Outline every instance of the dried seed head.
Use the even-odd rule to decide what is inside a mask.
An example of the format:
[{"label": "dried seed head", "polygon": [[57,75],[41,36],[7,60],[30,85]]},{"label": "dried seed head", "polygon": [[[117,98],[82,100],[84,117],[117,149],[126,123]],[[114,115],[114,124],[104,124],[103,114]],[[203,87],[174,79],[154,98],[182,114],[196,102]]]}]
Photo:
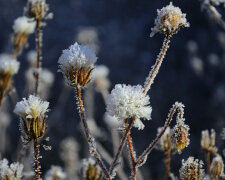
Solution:
[{"label": "dried seed head", "polygon": [[124,122],[123,121],[128,118],[135,117],[134,126],[141,130],[144,128],[144,124],[142,123],[141,118],[145,119],[150,120],[151,116],[152,109],[150,105],[150,100],[149,96],[143,93],[143,89],[141,85],[133,86],[121,84],[117,84],[113,90],[112,90],[110,95],[109,95],[106,103],[107,105],[106,110],[107,108],[107,113],[111,116],[115,117],[120,121]]},{"label": "dried seed head", "polygon": [[200,160],[192,158],[194,157],[189,157],[186,161],[182,160],[182,166],[180,170],[180,178],[183,180],[203,180],[204,178],[204,169],[202,169],[203,167],[203,162]]},{"label": "dried seed head", "polygon": [[90,158],[88,159],[84,159],[83,162],[83,167],[84,165],[83,172],[83,176],[85,179],[86,180],[100,180],[101,176],[101,173],[100,168],[96,163],[94,159]]},{"label": "dried seed head", "polygon": [[82,45],[77,44],[79,43],[75,43],[75,44],[70,46],[69,49],[63,50],[63,52],[58,61],[59,65],[59,71],[62,72],[68,84],[73,87],[85,87],[91,80],[91,75],[93,68],[94,70],[94,65],[97,59],[97,58],[94,51],[88,46]]},{"label": "dried seed head", "polygon": [[216,155],[213,159],[210,167],[210,172],[213,176],[217,177],[215,176],[219,177],[224,175],[224,164],[221,156],[220,155]]},{"label": "dried seed head", "polygon": [[27,6],[24,10],[27,17],[28,16],[29,18],[40,19],[38,20],[52,18],[52,14],[50,13],[49,12],[49,6],[46,2],[46,0],[28,0],[28,2]]},{"label": "dried seed head", "polygon": [[56,166],[52,165],[50,170],[48,170],[45,176],[45,180],[64,180],[66,178],[66,174],[65,174],[60,166]]},{"label": "dried seed head", "polygon": [[48,106],[49,108],[49,103],[45,101],[43,101],[38,97],[31,95],[30,95],[28,99],[23,98],[23,100],[17,103],[15,108],[14,111],[21,119],[21,127],[26,136],[28,141],[34,139],[42,138],[45,134],[47,128],[46,126],[46,122],[45,122],[47,117],[46,113],[49,111]]},{"label": "dried seed head", "polygon": [[20,63],[10,55],[6,54],[2,54],[1,56],[0,54],[0,75],[7,75],[11,76],[17,73],[18,72]]},{"label": "dried seed head", "polygon": [[178,115],[177,123],[173,129],[172,135],[171,138],[172,145],[173,143],[179,153],[182,151],[180,150],[182,150],[189,145],[190,140],[189,139],[189,126],[184,123],[184,119],[179,119],[179,117]]},{"label": "dried seed head", "polygon": [[217,148],[215,146],[215,140],[216,134],[214,129],[211,129],[211,133],[209,136],[209,131],[207,130],[202,131],[201,141],[201,145],[202,149],[209,151],[213,153],[216,153],[217,152]]},{"label": "dried seed head", "polygon": [[189,23],[187,21],[186,16],[187,15],[182,13],[179,7],[174,7],[171,1],[170,4],[160,10],[157,11],[158,15],[155,21],[155,27],[150,30],[152,30],[151,37],[158,32],[165,34],[173,34],[177,33],[181,26],[182,27],[189,27]]},{"label": "dried seed head", "polygon": [[0,179],[3,180],[21,180],[22,178],[23,165],[17,162],[18,163],[13,163],[9,165],[8,164],[8,160],[6,159],[4,159],[0,161]]}]

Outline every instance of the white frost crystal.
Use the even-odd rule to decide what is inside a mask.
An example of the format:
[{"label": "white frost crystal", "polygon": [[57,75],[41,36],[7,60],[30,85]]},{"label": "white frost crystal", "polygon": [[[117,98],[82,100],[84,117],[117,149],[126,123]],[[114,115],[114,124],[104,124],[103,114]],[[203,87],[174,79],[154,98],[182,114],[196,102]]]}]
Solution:
[{"label": "white frost crystal", "polygon": [[186,14],[182,13],[181,9],[178,7],[173,6],[172,2],[170,2],[170,4],[160,10],[157,10],[158,15],[156,19],[155,20],[155,27],[151,28],[152,32],[150,35],[151,37],[155,35],[157,32],[169,34],[173,34],[177,32],[178,31],[180,27],[189,27],[189,23],[188,23],[186,18]]},{"label": "white frost crystal", "polygon": [[32,118],[36,119],[37,117],[41,117],[45,115],[45,113],[49,111],[48,106],[49,108],[49,102],[45,101],[42,101],[40,98],[33,95],[30,95],[28,99],[24,98],[23,99],[23,100],[17,103],[15,109],[14,108],[14,113],[15,113],[23,118]]},{"label": "white frost crystal", "polygon": [[0,161],[0,179],[3,180],[11,179],[14,180],[20,180],[22,177],[23,165],[17,162],[18,163],[13,163],[10,165],[8,165],[8,160],[6,159],[4,159]]},{"label": "white frost crystal", "polygon": [[17,60],[13,59],[13,57],[7,54],[3,54],[1,55],[0,56],[0,73],[2,74],[6,74],[13,75],[17,73],[18,72],[20,63]]},{"label": "white frost crystal", "polygon": [[139,85],[135,86],[126,85],[122,84],[117,84],[109,96],[106,103],[107,105],[107,113],[111,116],[115,116],[119,121],[123,121],[127,118],[135,117],[134,126],[138,128],[139,130],[144,128],[144,125],[140,119],[142,118],[145,119],[150,120],[151,116],[152,109],[150,106],[150,100],[149,96],[143,93],[143,87]]},{"label": "white frost crystal", "polygon": [[14,22],[13,28],[14,32],[15,33],[23,34],[22,33],[28,34],[32,34],[34,31],[36,26],[36,22],[32,19],[25,16],[21,16],[23,17],[18,17]]},{"label": "white frost crystal", "polygon": [[66,174],[65,174],[60,166],[56,166],[52,165],[50,170],[48,171],[47,172],[45,178],[45,180],[53,180],[57,179],[58,180],[62,180],[66,178]]},{"label": "white frost crystal", "polygon": [[182,180],[197,179],[202,180],[204,179],[204,175],[203,162],[201,160],[195,159],[193,158],[195,157],[190,157],[185,161],[186,160],[182,160],[182,166],[180,170],[180,177]]}]

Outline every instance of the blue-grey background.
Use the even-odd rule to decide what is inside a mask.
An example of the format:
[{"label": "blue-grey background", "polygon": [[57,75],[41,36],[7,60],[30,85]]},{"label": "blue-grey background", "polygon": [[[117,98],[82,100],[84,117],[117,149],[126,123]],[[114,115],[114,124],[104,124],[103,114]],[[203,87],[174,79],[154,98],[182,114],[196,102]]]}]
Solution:
[{"label": "blue-grey background", "polygon": [[[145,122],[146,128],[142,131],[132,130],[135,149],[139,155],[154,138],[158,127],[163,125],[170,108],[175,101],[181,101],[186,105],[185,112],[186,123],[190,125],[191,145],[180,155],[173,155],[172,160],[172,170],[177,176],[181,163],[181,159],[193,156],[204,160],[204,156],[200,148],[200,138],[202,130],[214,128],[218,134],[217,143],[221,152],[224,146],[219,134],[224,126],[225,110],[225,87],[224,83],[225,71],[225,60],[224,47],[220,43],[224,30],[208,17],[206,12],[201,12],[200,2],[195,0],[173,0],[174,5],[179,6],[187,15],[187,19],[190,23],[190,28],[183,29],[171,39],[170,47],[157,77],[149,93],[153,110],[151,121]],[[164,35],[158,34],[151,38],[149,36],[157,14],[156,11],[171,2],[167,0],[87,0],[47,0],[50,6],[50,11],[54,13],[54,19],[47,21],[47,25],[43,30],[43,66],[49,68],[55,75],[56,79],[49,98],[51,111],[50,116],[57,104],[59,96],[64,86],[63,76],[57,72],[57,61],[63,49],[74,43],[76,35],[80,27],[95,27],[98,33],[100,49],[98,55],[98,64],[103,64],[109,67],[110,71],[111,89],[117,83],[134,84],[143,84],[147,75],[157,56],[161,47]],[[52,164],[63,164],[58,155],[60,140],[68,136],[74,136],[82,145],[84,140],[79,127],[79,118],[76,109],[74,94],[73,90],[68,90],[66,104],[57,115],[50,119],[52,125],[49,129],[48,134],[53,150],[49,152],[43,151],[42,170],[46,171]],[[11,52],[10,38],[14,19],[22,15],[26,0],[0,0],[0,53]],[[145,175],[145,179],[163,179],[163,153],[154,150],[145,165],[141,169]],[[29,38],[29,46],[19,58],[21,65],[20,73],[15,77],[15,86],[21,98],[24,87],[24,72],[27,66],[25,55],[28,50],[35,48],[34,35]],[[13,120],[8,131],[10,142],[5,156],[13,160],[16,146],[19,139],[18,118],[13,114]],[[196,54],[203,62],[203,71],[199,74],[192,68],[190,54],[187,49],[187,43],[191,40],[195,41],[199,47]],[[96,94],[96,99],[95,119],[100,126],[105,126],[101,119],[105,110],[104,103],[100,95]],[[110,152],[111,148],[110,142],[102,142]],[[219,7],[220,12],[224,14],[224,7]],[[212,52],[216,60],[210,60]],[[12,113],[13,105],[7,110]],[[80,154],[83,158],[83,148]]]}]

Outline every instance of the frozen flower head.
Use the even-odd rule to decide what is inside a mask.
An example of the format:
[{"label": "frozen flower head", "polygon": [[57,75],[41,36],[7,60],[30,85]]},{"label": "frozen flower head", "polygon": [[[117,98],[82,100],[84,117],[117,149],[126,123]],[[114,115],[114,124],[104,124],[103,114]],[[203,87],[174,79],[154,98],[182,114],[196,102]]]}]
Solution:
[{"label": "frozen flower head", "polygon": [[46,0],[28,0],[28,3],[26,8],[25,9],[25,13],[28,17],[33,18],[35,18],[37,20],[45,19],[53,17],[52,16],[52,14],[49,14],[49,6],[46,2]]},{"label": "frozen flower head", "polygon": [[0,179],[3,180],[21,180],[22,178],[23,165],[17,162],[18,163],[13,163],[9,165],[7,159],[4,159],[0,161]]},{"label": "frozen flower head", "polygon": [[64,50],[58,61],[59,65],[60,72],[62,72],[68,84],[73,87],[83,87],[90,82],[91,78],[91,73],[94,68],[94,65],[97,59],[97,58],[94,51],[88,46],[84,45],[79,45],[78,43],[74,43],[76,44],[70,46],[68,49]]},{"label": "frozen flower head", "polygon": [[155,25],[152,29],[151,28],[152,32],[150,35],[151,37],[155,35],[158,32],[171,35],[177,33],[181,26],[182,27],[189,27],[189,23],[188,23],[186,18],[186,14],[183,14],[179,7],[174,7],[171,1],[170,4],[160,10],[157,11],[158,15],[155,21]]},{"label": "frozen flower head", "polygon": [[[156,144],[156,149],[160,150],[165,152],[172,149],[173,147],[173,146],[170,141],[171,131],[170,127],[169,126],[159,140],[157,146]],[[164,127],[161,127],[157,129],[158,133],[157,137],[161,132],[162,132],[163,128]]]},{"label": "frozen flower head", "polygon": [[173,129],[171,137],[171,142],[176,148],[179,154],[185,147],[187,147],[188,146],[190,142],[189,135],[189,126],[185,124],[185,119],[183,117],[183,111],[184,105],[176,102],[177,106],[181,106],[181,108],[177,117],[177,121],[176,124]]},{"label": "frozen flower head", "polygon": [[101,178],[101,172],[100,168],[96,163],[94,159],[90,158],[88,159],[84,159],[83,162],[83,177],[87,180],[100,180]]},{"label": "frozen flower head", "polygon": [[150,120],[151,116],[152,109],[150,106],[150,100],[149,96],[143,93],[143,89],[141,85],[133,86],[121,84],[117,84],[109,96],[106,103],[107,105],[107,113],[111,116],[116,117],[118,120],[123,122],[125,119],[135,117],[134,126],[138,128],[139,130],[144,128],[144,125],[140,119],[142,118],[145,119]]},{"label": "frozen flower head", "polygon": [[224,176],[224,165],[222,157],[220,155],[216,155],[213,159],[210,167],[210,172],[213,176],[218,177]]},{"label": "frozen flower head", "polygon": [[47,171],[45,178],[45,180],[64,180],[66,178],[66,174],[65,174],[60,166],[56,166],[52,165],[50,170]]},{"label": "frozen flower head", "polygon": [[46,124],[45,122],[47,117],[46,113],[50,110],[48,109],[49,105],[49,102],[43,101],[38,97],[31,95],[30,95],[28,99],[24,98],[23,99],[23,100],[17,103],[15,109],[14,108],[14,113],[21,117],[21,127],[25,134],[26,134],[27,138],[28,141],[34,139],[42,138],[45,134],[46,130]]},{"label": "frozen flower head", "polygon": [[216,134],[214,129],[211,129],[211,133],[209,136],[209,131],[207,130],[202,131],[201,141],[201,145],[202,149],[206,150],[207,151],[212,152],[214,155],[217,151],[217,147],[216,149],[215,142]]},{"label": "frozen flower head", "polygon": [[17,60],[13,59],[13,57],[9,55],[1,55],[0,58],[0,76],[4,76],[7,75],[11,76],[17,73],[18,72],[20,63]]},{"label": "frozen flower head", "polygon": [[204,175],[203,162],[200,160],[192,158],[194,157],[189,157],[186,161],[182,160],[182,166],[180,170],[180,178],[183,180],[202,180],[204,179]]}]

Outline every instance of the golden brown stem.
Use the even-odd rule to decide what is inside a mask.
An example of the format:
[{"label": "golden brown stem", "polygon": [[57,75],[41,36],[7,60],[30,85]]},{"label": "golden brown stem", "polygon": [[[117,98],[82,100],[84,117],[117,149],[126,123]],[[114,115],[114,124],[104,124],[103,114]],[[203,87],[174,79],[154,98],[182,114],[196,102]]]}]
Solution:
[{"label": "golden brown stem", "polygon": [[171,175],[170,166],[171,156],[170,158],[171,154],[171,148],[167,148],[169,149],[165,151],[165,159],[164,159],[166,167],[166,174],[167,180],[171,180],[171,176],[169,175]]},{"label": "golden brown stem", "polygon": [[119,160],[119,157],[121,153],[127,138],[127,136],[129,132],[132,127],[133,123],[135,119],[133,118],[132,118],[127,128],[126,129],[122,139],[118,148],[117,152],[113,161],[110,168],[110,176],[113,172],[113,171],[117,164]]},{"label": "golden brown stem", "polygon": [[[137,172],[136,165],[136,161],[135,157],[134,150],[131,137],[130,132],[129,130],[127,137],[128,146],[130,154],[132,169],[132,180],[135,180],[136,178]],[[127,127],[129,126],[128,123],[129,122],[125,122]],[[131,118],[134,119],[134,117]]]},{"label": "golden brown stem", "polygon": [[0,108],[1,108],[4,97],[5,97],[9,90],[11,85],[11,77],[12,76],[8,75],[3,76],[5,75],[1,76],[0,77]]},{"label": "golden brown stem", "polygon": [[39,160],[39,147],[38,140],[36,139],[34,139],[34,154],[35,168],[35,180],[39,180],[40,178],[40,168],[39,163],[40,165]]},{"label": "golden brown stem", "polygon": [[210,178],[210,180],[212,180],[212,176],[210,170],[210,163],[211,165],[210,156],[210,151],[205,150],[205,156],[207,168]]},{"label": "golden brown stem", "polygon": [[137,160],[136,162],[136,166],[141,165],[145,160],[149,154],[150,154],[154,147],[165,132],[166,130],[169,126],[172,120],[177,108],[178,108],[179,117],[183,116],[182,115],[182,112],[181,107],[179,107],[175,105],[174,105],[169,114],[167,121],[166,121],[162,131],[159,134],[148,147]]},{"label": "golden brown stem", "polygon": [[18,52],[18,48],[16,46],[13,51],[13,58],[16,59],[17,57]]},{"label": "golden brown stem", "polygon": [[89,147],[91,150],[91,152],[94,156],[100,167],[108,180],[111,180],[110,174],[108,172],[103,162],[100,157],[99,153],[97,152],[95,148],[91,147],[94,144],[93,139],[89,131],[89,129],[86,121],[84,108],[83,105],[82,97],[81,88],[77,87],[76,89],[77,97],[79,112],[80,116],[84,131],[85,136],[87,139],[89,146]]},{"label": "golden brown stem", "polygon": [[164,40],[163,46],[157,58],[155,63],[150,72],[148,77],[145,82],[143,93],[146,94],[150,88],[153,83],[156,76],[158,72],[164,58],[167,50],[169,46],[168,46],[169,44],[171,35],[169,34],[167,34]]},{"label": "golden brown stem", "polygon": [[41,19],[37,19],[36,22],[37,22],[36,29],[36,43],[37,57],[37,61],[36,65],[37,71],[35,75],[36,80],[35,87],[35,95],[39,94],[38,93],[39,79],[39,72],[41,65],[41,44],[42,40],[41,29]]}]

